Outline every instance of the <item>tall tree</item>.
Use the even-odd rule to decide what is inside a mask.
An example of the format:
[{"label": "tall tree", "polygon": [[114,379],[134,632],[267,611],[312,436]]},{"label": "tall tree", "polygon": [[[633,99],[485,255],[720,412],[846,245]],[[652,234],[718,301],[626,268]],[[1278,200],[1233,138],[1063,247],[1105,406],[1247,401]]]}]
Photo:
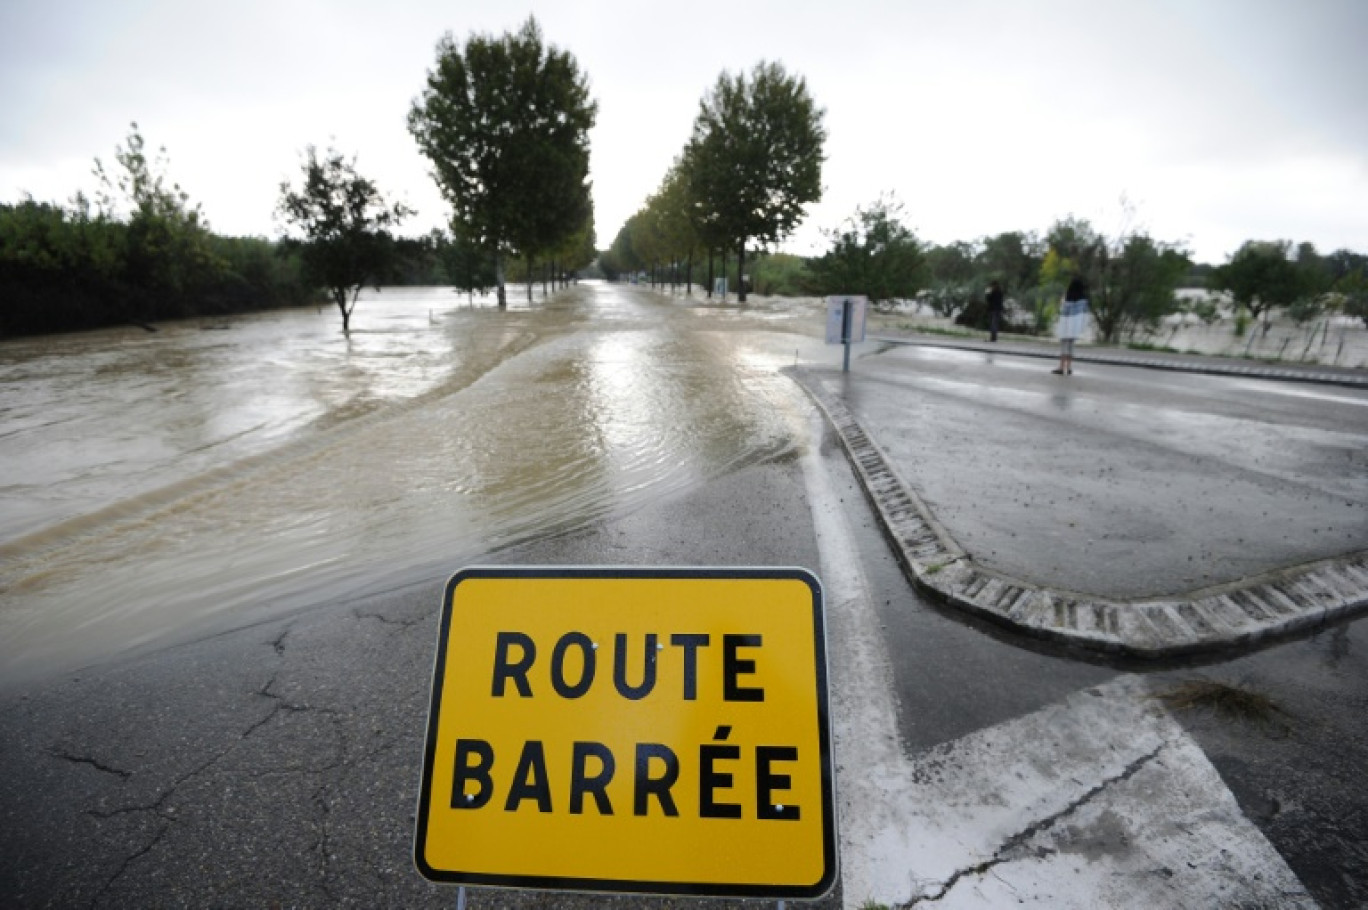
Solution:
[{"label": "tall tree", "polygon": [[1035,234],[1012,231],[985,238],[980,242],[976,262],[979,272],[979,282],[984,285],[993,280],[999,281],[1009,297],[1034,284],[1042,261],[1042,252]]},{"label": "tall tree", "polygon": [[[118,167],[108,171],[100,159],[95,160],[94,173],[100,184],[96,197],[100,215],[112,219],[126,213],[127,235],[124,281],[145,290],[177,310],[185,308],[185,299],[221,275],[227,265],[213,253],[209,226],[199,205],[190,203],[188,194],[165,176],[168,168],[166,148],[159,149],[156,158],[149,158],[137,122],[133,122],[125,145],[116,146],[114,158]],[[143,315],[152,318],[155,314],[149,311]]]},{"label": "tall tree", "polygon": [[1290,257],[1291,244],[1287,241],[1267,242],[1250,240],[1244,243],[1228,261],[1214,270],[1212,278],[1212,287],[1230,292],[1237,305],[1245,307],[1255,321],[1262,319],[1266,333],[1272,308],[1289,306],[1304,293],[1305,274]]},{"label": "tall tree", "polygon": [[427,87],[409,110],[408,126],[425,157],[463,235],[489,251],[495,259],[499,306],[506,306],[503,263],[506,256],[534,257],[555,249],[591,217],[588,134],[596,119],[597,106],[590,96],[588,82],[572,54],[544,44],[536,19],[530,17],[517,33],[499,36],[471,34],[462,47],[448,33],[438,42],[436,67],[428,73]]},{"label": "tall tree", "polygon": [[841,228],[826,233],[832,245],[824,255],[811,261],[808,266],[816,292],[824,294],[849,293],[867,295],[872,302],[912,297],[926,285],[929,274],[923,249],[912,232],[901,223],[902,206],[893,197],[881,198],[868,208],[860,208]]},{"label": "tall tree", "polygon": [[[753,240],[763,247],[774,245],[789,235],[802,218],[806,204],[821,200],[821,170],[825,133],[822,110],[816,106],[802,77],[789,75],[779,63],[760,62],[748,75],[723,73],[702,100],[683,161],[691,198],[698,211],[694,220],[703,239],[711,246],[737,245],[740,274],[744,274],[746,243]],[[745,301],[745,282],[739,282],[740,300]]]},{"label": "tall tree", "polygon": [[1155,241],[1146,234],[1138,232],[1122,236],[1104,258],[1101,284],[1094,292],[1093,316],[1104,342],[1113,342],[1137,325],[1155,328],[1163,317],[1177,311],[1178,307],[1174,293],[1190,266],[1190,261],[1184,251],[1176,246]]},{"label": "tall tree", "polygon": [[401,203],[388,204],[375,183],[357,173],[354,158],[349,160],[332,148],[320,159],[313,145],[305,151],[302,186],[296,191],[288,181],[282,182],[277,212],[298,235],[286,238],[301,245],[307,279],[326,288],[342,316],[344,333],[349,332],[349,323],[361,288],[369,284],[377,287],[396,260],[393,238],[389,231],[413,212]]}]

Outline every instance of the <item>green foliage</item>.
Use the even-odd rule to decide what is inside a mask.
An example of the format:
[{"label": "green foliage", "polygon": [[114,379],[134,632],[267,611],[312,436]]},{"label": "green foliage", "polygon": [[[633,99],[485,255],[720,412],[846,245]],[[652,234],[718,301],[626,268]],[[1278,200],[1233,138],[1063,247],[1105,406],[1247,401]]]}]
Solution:
[{"label": "green foliage", "polygon": [[691,223],[702,242],[713,249],[736,247],[742,272],[747,241],[755,240],[763,249],[775,245],[789,235],[802,218],[805,205],[820,200],[824,141],[823,111],[816,106],[802,77],[789,75],[779,63],[760,62],[748,75],[723,73],[703,99],[680,166],[687,189],[686,196],[693,209]]},{"label": "green foliage", "polygon": [[209,241],[209,230],[198,205],[191,205],[187,194],[176,183],[168,186],[166,153],[163,147],[155,161],[149,161],[137,124],[133,123],[125,146],[116,146],[115,159],[120,168],[111,175],[97,158],[94,171],[102,186],[97,198],[102,214],[127,211],[127,245],[124,262],[128,280],[135,285],[152,288],[161,295],[175,298],[200,290],[222,276],[224,264],[214,256]]},{"label": "green foliage", "polygon": [[1196,316],[1205,326],[1213,325],[1220,317],[1220,307],[1216,301],[1208,298],[1192,299],[1182,306],[1183,311]]},{"label": "green foliage", "polygon": [[1046,235],[1047,253],[1041,265],[1041,286],[1054,290],[1062,287],[1073,274],[1083,277],[1089,285],[1089,307],[1098,333],[1104,342],[1111,343],[1140,327],[1154,328],[1163,317],[1180,309],[1174,292],[1190,270],[1190,261],[1184,251],[1176,245],[1156,241],[1143,232],[1131,230],[1110,238],[1099,233],[1085,220],[1070,217],[1057,222]]},{"label": "green foliage", "polygon": [[972,278],[962,283],[955,293],[960,309],[955,319],[958,324],[987,328],[988,316],[985,296],[988,285],[995,280],[1000,283],[1008,300],[1016,304],[1015,309],[1032,313],[1032,326],[1018,327],[1039,330],[1042,318],[1033,309],[1035,297],[1032,293],[1041,265],[1040,245],[1033,233],[1007,232],[983,238],[972,246],[962,245],[973,251]]},{"label": "green foliage", "polygon": [[941,317],[953,318],[975,303],[983,293],[978,263],[979,251],[973,243],[956,242],[943,246],[934,246],[923,250],[929,288],[920,295],[920,299]]},{"label": "green foliage", "polygon": [[494,287],[493,261],[487,252],[466,241],[458,234],[454,235],[439,229],[435,229],[417,239],[399,238],[395,241],[397,260],[385,276],[386,282],[398,285],[449,286],[472,295],[485,292]]},{"label": "green foliage", "polygon": [[412,212],[403,205],[387,203],[375,183],[357,173],[354,158],[350,160],[331,148],[321,160],[312,145],[305,151],[302,186],[296,191],[287,180],[281,184],[278,213],[297,234],[290,240],[300,245],[305,271],[310,281],[325,288],[342,315],[344,333],[349,330],[349,322],[361,288],[368,284],[377,286],[399,262],[391,230]]},{"label": "green foliage", "polygon": [[578,272],[588,268],[597,258],[595,223],[592,210],[578,228],[567,236],[559,248],[553,253],[555,262],[564,269],[571,272]]},{"label": "green foliage", "polygon": [[1178,311],[1179,306],[1174,292],[1189,268],[1190,262],[1185,252],[1178,247],[1156,241],[1144,234],[1137,233],[1121,238],[1119,251],[1112,251],[1104,263],[1102,294],[1098,295],[1100,304],[1093,312],[1104,341],[1114,341],[1123,333],[1140,326],[1153,331],[1164,317]]},{"label": "green foliage", "polygon": [[1341,310],[1347,315],[1359,317],[1368,328],[1368,266],[1359,266],[1357,270],[1344,274],[1335,282],[1334,291],[1339,298]]},{"label": "green foliage", "polygon": [[814,290],[820,294],[859,294],[868,296],[872,302],[914,297],[927,283],[928,272],[922,247],[912,232],[901,223],[902,205],[891,197],[881,198],[868,208],[860,208],[841,228],[825,232],[832,246],[824,255],[810,262],[809,269]]},{"label": "green foliage", "polygon": [[1047,334],[1051,331],[1059,312],[1059,303],[1065,291],[1065,285],[1048,282],[1044,282],[1034,287],[1027,288],[1019,292],[1016,299],[1022,310],[1029,315],[1031,321],[1030,328],[1037,335]]},{"label": "green foliage", "polygon": [[935,284],[959,285],[976,284],[979,279],[979,268],[978,263],[979,251],[974,244],[963,242],[957,242],[942,246],[934,246],[925,250],[925,258],[930,280]]},{"label": "green foliage", "polygon": [[954,318],[971,306],[975,304],[981,294],[980,284],[975,281],[956,282],[952,281],[938,281],[919,297],[938,315],[948,318]]},{"label": "green foliage", "polygon": [[998,280],[1008,297],[1034,285],[1041,266],[1040,245],[1033,233],[1006,232],[982,240],[976,263],[981,283],[985,285],[992,280]]},{"label": "green foliage", "polygon": [[754,290],[757,294],[772,296],[799,296],[805,294],[809,288],[808,261],[802,257],[781,253],[774,253],[757,257],[752,268],[752,282]]},{"label": "green foliage", "polygon": [[1287,241],[1269,242],[1247,240],[1226,264],[1216,268],[1212,275],[1212,287],[1230,292],[1237,305],[1246,309],[1255,321],[1262,316],[1266,325],[1272,309],[1287,306],[1303,295],[1306,286],[1306,275],[1289,256],[1291,244]]},{"label": "green foliage", "polygon": [[1299,328],[1324,314],[1326,307],[1326,299],[1320,295],[1315,296],[1302,296],[1293,301],[1286,309],[1287,314]]},{"label": "green foliage", "polygon": [[123,323],[142,324],[200,314],[223,314],[305,302],[309,291],[301,279],[299,258],[260,238],[227,238],[212,234],[198,207],[190,204],[187,194],[168,180],[165,150],[151,160],[135,123],[126,142],[116,148],[113,169],[96,162],[95,174],[99,182],[96,209],[81,192],[66,206],[29,200],[0,205],[0,335],[76,330]]},{"label": "green foliage", "polygon": [[588,135],[598,112],[587,82],[572,54],[544,44],[535,18],[530,18],[517,33],[499,36],[472,34],[461,47],[449,33],[438,42],[436,67],[428,74],[426,89],[411,107],[407,126],[430,163],[438,185],[453,210],[452,222],[464,238],[495,256],[499,304],[506,304],[501,265],[505,256],[535,257],[553,254],[592,219]]}]

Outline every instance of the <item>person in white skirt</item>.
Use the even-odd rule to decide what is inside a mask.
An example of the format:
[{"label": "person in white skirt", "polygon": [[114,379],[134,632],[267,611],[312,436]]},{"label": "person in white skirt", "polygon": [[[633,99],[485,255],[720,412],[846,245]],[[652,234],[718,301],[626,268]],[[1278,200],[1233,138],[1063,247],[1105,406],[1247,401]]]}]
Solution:
[{"label": "person in white skirt", "polygon": [[1087,324],[1088,304],[1088,292],[1086,284],[1081,277],[1074,277],[1069,284],[1061,304],[1060,312],[1056,327],[1056,333],[1061,343],[1060,366],[1051,372],[1055,374],[1071,375],[1075,340],[1082,336]]}]

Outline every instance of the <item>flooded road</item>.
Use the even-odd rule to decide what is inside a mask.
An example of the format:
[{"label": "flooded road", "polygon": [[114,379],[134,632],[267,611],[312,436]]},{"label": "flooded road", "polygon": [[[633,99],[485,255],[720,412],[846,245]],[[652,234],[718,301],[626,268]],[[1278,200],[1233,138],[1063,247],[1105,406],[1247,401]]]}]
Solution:
[{"label": "flooded road", "polygon": [[504,311],[469,305],[446,289],[396,289],[362,299],[350,340],[339,333],[336,313],[305,310],[167,326],[155,334],[124,330],[8,342],[0,348],[0,456],[6,464],[0,549],[0,683],[57,672],[130,649],[242,624],[305,605],[362,594],[442,572],[529,534],[573,528],[756,462],[793,455],[804,436],[805,400],[777,368],[822,350],[817,338],[787,332],[792,319],[696,306],[626,287],[589,284]]}]

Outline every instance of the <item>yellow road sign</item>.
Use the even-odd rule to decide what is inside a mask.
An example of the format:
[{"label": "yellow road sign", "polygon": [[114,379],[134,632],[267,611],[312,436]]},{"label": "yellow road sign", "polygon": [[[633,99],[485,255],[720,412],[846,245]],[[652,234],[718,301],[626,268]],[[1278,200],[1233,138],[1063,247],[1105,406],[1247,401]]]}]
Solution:
[{"label": "yellow road sign", "polygon": [[455,574],[446,588],[436,657],[415,842],[415,865],[428,879],[470,885],[753,897],[815,898],[830,890],[837,872],[822,597],[818,579],[802,569],[472,568]]}]

